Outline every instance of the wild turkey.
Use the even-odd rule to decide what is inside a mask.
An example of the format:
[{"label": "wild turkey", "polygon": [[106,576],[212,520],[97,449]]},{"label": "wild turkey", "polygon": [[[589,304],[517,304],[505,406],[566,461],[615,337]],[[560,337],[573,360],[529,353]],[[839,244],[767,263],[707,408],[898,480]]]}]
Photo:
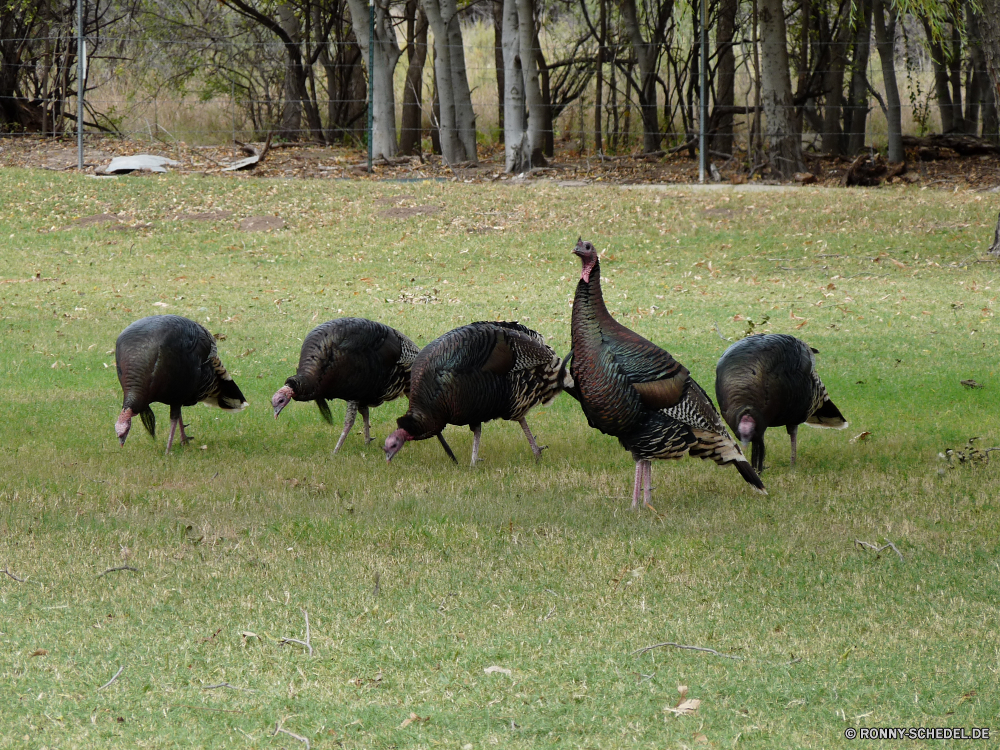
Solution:
[{"label": "wild turkey", "polygon": [[785,426],[791,441],[791,465],[796,461],[796,437],[798,426],[803,423],[817,427],[844,429],[849,425],[828,396],[826,389],[815,370],[814,350],[801,340],[787,334],[757,334],[740,340],[728,348],[718,362],[716,373],[716,395],[721,413],[744,447],[752,445],[751,464],[758,473],[763,471],[765,452],[764,433],[768,427]]},{"label": "wild turkey", "polygon": [[619,323],[609,313],[602,296],[599,259],[592,243],[580,240],[573,251],[582,261],[581,278],[577,286],[572,313],[572,348],[568,373],[563,370],[563,387],[579,401],[591,427],[618,438],[622,446],[631,452],[636,464],[632,508],[638,508],[641,487],[644,505],[650,505],[652,459],[678,459],[686,453],[724,465],[733,464],[747,482],[763,492],[764,486],[723,424],[710,399],[685,368],[667,352]]},{"label": "wild turkey", "polygon": [[371,443],[369,409],[409,391],[410,368],[419,350],[411,340],[397,330],[383,324],[362,318],[347,317],[329,321],[314,328],[303,341],[296,375],[289,377],[272,399],[275,420],[289,401],[315,401],[323,418],[329,423],[334,422],[326,399],[341,399],[347,402],[343,431],[334,449],[334,453],[338,452],[352,428],[359,410],[363,418],[365,443]]},{"label": "wild turkey", "polygon": [[515,421],[520,424],[537,460],[544,447],[538,447],[525,419],[527,412],[537,404],[550,402],[559,392],[560,360],[541,335],[515,322],[477,322],[450,331],[426,346],[413,362],[409,411],[397,420],[398,428],[384,442],[387,462],[410,440],[420,440],[436,436],[451,459],[458,462],[441,433],[447,424],[469,425],[474,434],[471,465],[477,463],[482,423],[495,419]]},{"label": "wild turkey", "polygon": [[178,425],[182,444],[188,441],[181,415],[182,407],[194,405],[200,401],[227,410],[241,410],[248,405],[242,393],[219,359],[215,339],[209,331],[197,322],[175,315],[163,315],[143,318],[129,325],[118,337],[115,350],[117,375],[124,392],[123,408],[116,423],[116,430],[121,446],[125,442],[131,426],[132,417],[138,414],[150,435],[155,437],[155,416],[150,407],[151,402],[169,404],[171,425],[166,452],[170,453]]}]

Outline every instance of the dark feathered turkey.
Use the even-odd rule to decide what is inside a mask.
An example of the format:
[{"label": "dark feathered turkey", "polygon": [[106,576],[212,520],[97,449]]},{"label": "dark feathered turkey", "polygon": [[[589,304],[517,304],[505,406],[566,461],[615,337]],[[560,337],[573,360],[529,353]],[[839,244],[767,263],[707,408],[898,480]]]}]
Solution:
[{"label": "dark feathered turkey", "polygon": [[412,367],[409,411],[397,420],[398,428],[385,442],[386,460],[391,460],[407,441],[438,437],[449,456],[456,460],[441,432],[447,424],[469,425],[474,434],[472,464],[477,462],[482,423],[495,419],[516,420],[521,426],[537,459],[543,450],[537,444],[524,417],[533,406],[551,401],[559,392],[560,360],[541,335],[515,322],[477,322],[450,331],[429,344],[419,353]]},{"label": "dark feathered turkey", "polygon": [[795,465],[797,428],[802,423],[817,427],[844,429],[849,425],[828,396],[826,389],[815,370],[814,351],[804,342],[787,334],[758,334],[742,339],[728,348],[718,362],[716,374],[716,395],[722,415],[745,447],[750,443],[752,466],[758,472],[763,472],[765,452],[764,433],[768,427],[785,426],[791,441],[791,464]]},{"label": "dark feathered turkey", "polygon": [[178,425],[182,444],[188,441],[181,415],[181,407],[194,405],[200,401],[227,410],[241,410],[247,406],[243,395],[219,359],[215,340],[210,332],[197,322],[175,315],[163,315],[143,318],[131,324],[119,336],[116,343],[116,371],[124,393],[123,409],[115,425],[120,444],[124,445],[131,426],[131,418],[138,414],[149,433],[155,437],[155,417],[149,405],[154,402],[169,404],[171,425],[166,449],[169,454]]},{"label": "dark feathered turkey", "polygon": [[677,459],[687,453],[722,465],[733,464],[748,483],[761,490],[763,485],[736,443],[729,435],[710,399],[685,368],[667,352],[619,323],[609,313],[602,296],[599,260],[592,243],[580,240],[573,251],[582,261],[581,278],[577,285],[572,314],[572,348],[568,375],[563,371],[563,388],[578,399],[591,427],[618,438],[623,447],[631,452],[636,464],[632,508],[638,508],[641,487],[644,504],[649,505],[651,490],[651,459]]},{"label": "dark feathered turkey", "polygon": [[358,411],[363,415],[365,444],[372,440],[370,433],[369,409],[409,391],[410,369],[419,349],[409,338],[389,326],[362,318],[347,317],[329,321],[314,328],[303,341],[296,375],[289,377],[272,398],[275,419],[290,401],[315,401],[323,418],[332,425],[333,421],[327,399],[340,399],[347,402],[343,431],[334,449],[336,454],[352,428]]}]

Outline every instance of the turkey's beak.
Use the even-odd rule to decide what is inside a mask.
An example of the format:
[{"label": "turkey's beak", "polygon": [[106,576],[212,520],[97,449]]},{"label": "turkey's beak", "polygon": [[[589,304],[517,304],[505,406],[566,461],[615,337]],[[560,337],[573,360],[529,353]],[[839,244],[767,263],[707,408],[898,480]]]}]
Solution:
[{"label": "turkey's beak", "polygon": [[284,406],[284,404],[280,404],[273,407],[273,410],[274,418],[277,419]]}]

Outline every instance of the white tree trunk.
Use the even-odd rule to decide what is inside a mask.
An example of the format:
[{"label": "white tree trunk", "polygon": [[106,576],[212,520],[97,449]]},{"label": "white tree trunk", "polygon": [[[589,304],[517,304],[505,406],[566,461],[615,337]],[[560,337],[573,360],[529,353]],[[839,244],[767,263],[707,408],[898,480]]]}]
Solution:
[{"label": "white tree trunk", "polygon": [[[397,154],[395,103],[393,80],[395,68],[401,54],[387,9],[376,1],[375,10],[375,46],[373,58],[374,71],[367,71],[373,82],[373,119],[372,152],[373,158],[390,158]],[[367,69],[369,58],[369,43],[370,23],[369,6],[366,0],[348,0],[354,34],[361,49],[364,63]]]},{"label": "white tree trunk", "polygon": [[477,162],[475,120],[465,67],[463,42],[459,25],[455,0],[421,0],[434,36],[435,54],[434,60],[439,106],[439,120],[438,125],[442,154],[446,162],[453,163],[468,161]]},{"label": "white tree trunk", "polygon": [[503,0],[503,21],[502,43],[504,74],[504,90],[503,94],[504,118],[505,168],[508,173],[519,173],[530,169],[530,149],[525,124],[524,81],[520,58],[520,36],[518,28],[517,0]]},{"label": "white tree trunk", "polygon": [[765,125],[764,135],[767,141],[772,170],[786,178],[803,169],[801,138],[796,127],[795,114],[793,109],[785,24],[782,0],[759,0],[758,13],[761,32],[761,94]]},{"label": "white tree trunk", "polygon": [[542,155],[543,135],[543,126],[546,120],[544,109],[545,105],[542,96],[539,80],[539,73],[535,47],[538,37],[535,29],[533,0],[516,0],[521,67],[524,83],[524,101],[527,113],[527,143],[531,164],[544,165],[545,161]]}]

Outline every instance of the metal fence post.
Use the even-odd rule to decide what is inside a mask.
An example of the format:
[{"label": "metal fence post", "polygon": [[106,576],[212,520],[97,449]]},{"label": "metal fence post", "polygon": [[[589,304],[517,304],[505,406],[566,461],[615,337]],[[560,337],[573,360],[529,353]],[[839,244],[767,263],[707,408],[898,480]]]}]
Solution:
[{"label": "metal fence post", "polygon": [[706,26],[707,20],[707,0],[701,0],[700,6],[700,47],[701,55],[700,74],[699,157],[699,183],[705,183],[707,168],[707,121],[708,113],[707,90],[707,69],[708,65],[707,32]]},{"label": "metal fence post", "polygon": [[373,109],[374,77],[373,73],[375,34],[375,0],[369,0],[369,13],[370,17],[369,32],[368,76],[369,80],[368,103],[368,123],[367,146],[367,170],[370,175],[373,169]]},{"label": "metal fence post", "polygon": [[78,158],[78,169],[82,172],[84,165],[83,128],[86,67],[86,43],[84,37],[83,8],[83,0],[77,0],[77,38],[78,46],[77,69],[77,136]]}]

